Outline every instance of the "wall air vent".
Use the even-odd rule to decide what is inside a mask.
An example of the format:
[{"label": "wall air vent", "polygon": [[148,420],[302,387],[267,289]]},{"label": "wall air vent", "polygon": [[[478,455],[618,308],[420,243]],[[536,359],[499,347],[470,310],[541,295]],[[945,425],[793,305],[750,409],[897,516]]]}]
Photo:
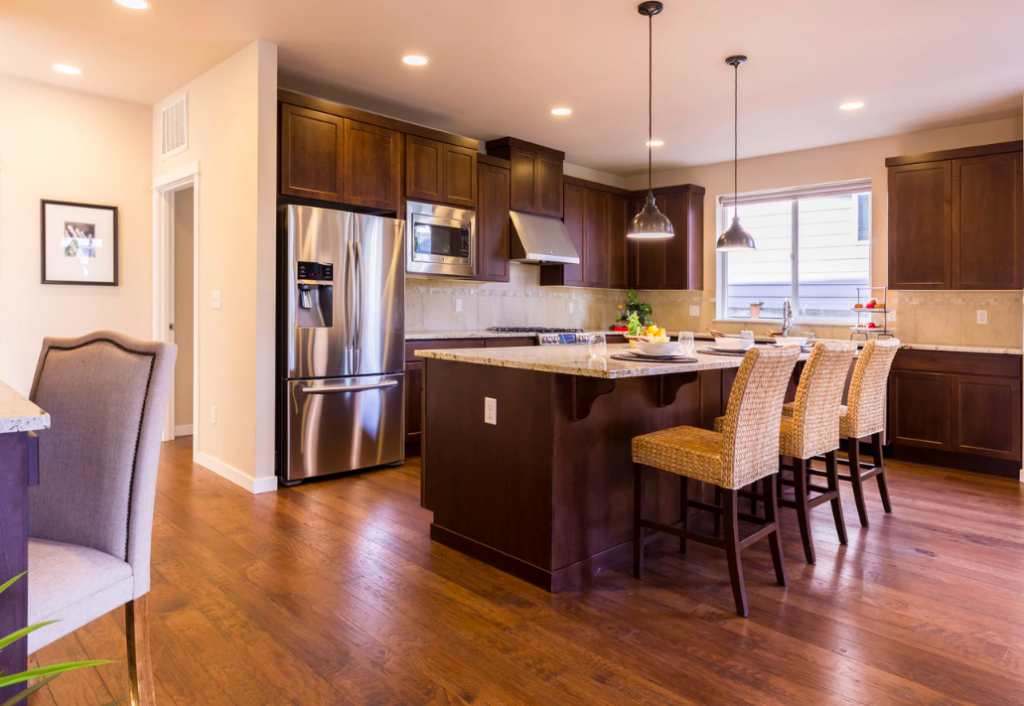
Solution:
[{"label": "wall air vent", "polygon": [[161,159],[166,159],[188,149],[188,129],[187,92],[184,92],[161,109]]}]

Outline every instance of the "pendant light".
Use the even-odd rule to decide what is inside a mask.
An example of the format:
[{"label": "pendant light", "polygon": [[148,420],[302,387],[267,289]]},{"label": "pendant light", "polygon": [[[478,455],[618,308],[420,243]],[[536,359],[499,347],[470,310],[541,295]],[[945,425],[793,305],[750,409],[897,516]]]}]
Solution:
[{"label": "pendant light", "polygon": [[658,210],[651,187],[653,139],[652,125],[653,85],[653,37],[652,32],[653,16],[663,11],[663,2],[650,1],[641,3],[638,7],[638,12],[649,18],[649,135],[648,144],[649,158],[648,173],[649,189],[644,207],[632,220],[627,231],[626,237],[640,239],[660,239],[672,237],[675,232],[669,219]]},{"label": "pendant light", "polygon": [[734,68],[735,79],[734,84],[734,217],[728,230],[721,234],[717,242],[716,250],[721,251],[744,250],[752,250],[756,249],[753,237],[740,225],[737,206],[738,198],[738,68],[747,61],[747,56],[737,55],[726,58],[726,64]]}]

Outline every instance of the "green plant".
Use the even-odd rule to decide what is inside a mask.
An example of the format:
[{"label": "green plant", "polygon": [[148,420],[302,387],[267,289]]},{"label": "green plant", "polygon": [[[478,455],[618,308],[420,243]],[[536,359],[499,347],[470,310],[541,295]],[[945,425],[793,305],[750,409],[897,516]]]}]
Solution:
[{"label": "green plant", "polygon": [[[62,673],[81,668],[109,664],[110,660],[91,660],[58,664],[41,667],[10,675],[0,672],[0,688],[26,682],[31,679],[42,677],[46,678],[3,702],[0,706],[12,706],[24,700],[33,693],[41,689]],[[0,639],[0,651],[16,641],[41,628],[59,621],[44,621],[18,630]],[[1,594],[26,574],[22,573],[9,580],[0,587]],[[112,706],[124,700],[123,697],[105,706]]]},{"label": "green plant", "polygon": [[627,292],[627,300],[625,305],[619,305],[620,313],[617,318],[618,321],[628,321],[631,315],[637,315],[642,323],[650,324],[649,318],[652,314],[652,307],[647,301],[641,302],[635,289],[629,289]]}]

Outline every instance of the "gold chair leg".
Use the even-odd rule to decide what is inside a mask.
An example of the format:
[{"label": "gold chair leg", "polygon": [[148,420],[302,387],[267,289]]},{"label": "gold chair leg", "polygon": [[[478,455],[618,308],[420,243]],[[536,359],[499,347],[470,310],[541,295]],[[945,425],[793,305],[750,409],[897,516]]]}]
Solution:
[{"label": "gold chair leg", "polygon": [[132,706],[155,706],[155,692],[150,649],[149,624],[149,595],[147,594],[125,604],[127,648],[129,681],[129,701]]}]

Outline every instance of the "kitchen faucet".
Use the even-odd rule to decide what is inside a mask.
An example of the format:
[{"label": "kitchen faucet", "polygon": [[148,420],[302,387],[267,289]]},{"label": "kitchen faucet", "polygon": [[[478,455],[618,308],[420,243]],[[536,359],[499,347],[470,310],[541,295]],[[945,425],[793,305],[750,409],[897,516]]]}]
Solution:
[{"label": "kitchen faucet", "polygon": [[789,298],[786,298],[783,303],[782,314],[783,317],[782,322],[782,336],[788,337],[793,324],[792,319],[792,307]]}]

